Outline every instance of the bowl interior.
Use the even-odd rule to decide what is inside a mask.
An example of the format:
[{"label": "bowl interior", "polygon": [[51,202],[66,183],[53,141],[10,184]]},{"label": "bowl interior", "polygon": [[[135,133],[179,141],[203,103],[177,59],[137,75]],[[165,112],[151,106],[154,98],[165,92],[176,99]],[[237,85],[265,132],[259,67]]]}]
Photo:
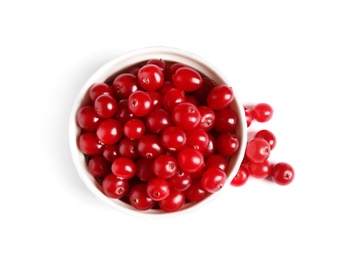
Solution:
[{"label": "bowl interior", "polygon": [[[179,49],[164,47],[150,47],[129,52],[118,57],[99,68],[86,82],[81,89],[74,103],[71,113],[69,127],[69,142],[73,161],[81,178],[89,190],[99,198],[118,210],[123,211],[129,214],[144,216],[153,215],[174,215],[179,214],[196,209],[209,202],[221,193],[219,192],[212,194],[202,201],[198,203],[188,203],[180,210],[176,212],[168,213],[158,210],[139,211],[135,209],[130,205],[117,199],[111,199],[104,195],[101,187],[92,175],[88,171],[85,157],[82,152],[78,149],[77,140],[81,130],[77,125],[76,118],[76,114],[78,109],[88,101],[86,99],[89,88],[95,83],[105,82],[109,80],[118,73],[136,64],[152,59],[162,59],[166,61],[180,62],[197,70],[208,77],[212,79],[218,84],[224,83],[229,84],[221,72],[195,54]],[[228,168],[228,174],[226,183],[230,183],[233,178],[236,174],[242,161],[246,145],[247,138],[246,123],[244,109],[239,99],[235,89],[234,90],[235,98],[230,107],[237,113],[239,119],[236,134],[240,141],[240,146],[238,151],[230,160]],[[225,185],[225,189],[229,185]]]}]

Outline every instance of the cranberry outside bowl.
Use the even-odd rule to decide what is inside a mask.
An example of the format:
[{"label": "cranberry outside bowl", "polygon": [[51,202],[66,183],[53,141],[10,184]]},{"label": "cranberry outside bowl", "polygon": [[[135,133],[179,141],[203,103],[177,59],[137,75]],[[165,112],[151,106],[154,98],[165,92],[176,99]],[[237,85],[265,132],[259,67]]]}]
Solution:
[{"label": "cranberry outside bowl", "polygon": [[[225,76],[205,60],[195,54],[181,49],[166,47],[148,47],[127,52],[103,65],[87,80],[80,90],[74,102],[70,116],[69,127],[69,143],[73,162],[81,179],[89,190],[97,197],[115,209],[128,214],[143,217],[154,217],[175,216],[194,211],[210,202],[219,195],[222,191],[212,192],[208,192],[204,199],[197,202],[186,199],[182,207],[174,211],[166,211],[161,209],[157,200],[151,209],[143,210],[137,209],[130,204],[128,195],[120,199],[110,197],[105,194],[101,182],[103,179],[96,178],[90,172],[88,167],[89,157],[82,152],[79,145],[80,135],[85,131],[79,125],[77,118],[78,111],[83,107],[89,103],[89,91],[92,86],[98,83],[108,83],[112,88],[112,83],[116,76],[138,65],[145,64],[150,60],[162,60],[170,64],[178,63],[191,68],[213,81],[216,85],[229,84]],[[237,173],[243,158],[247,141],[247,129],[244,108],[238,97],[234,86],[232,86],[234,98],[232,102],[228,106],[237,114],[237,125],[234,133],[239,141],[239,148],[232,156],[228,157],[228,163],[225,170],[226,180],[223,189],[229,188],[231,181]]]}]

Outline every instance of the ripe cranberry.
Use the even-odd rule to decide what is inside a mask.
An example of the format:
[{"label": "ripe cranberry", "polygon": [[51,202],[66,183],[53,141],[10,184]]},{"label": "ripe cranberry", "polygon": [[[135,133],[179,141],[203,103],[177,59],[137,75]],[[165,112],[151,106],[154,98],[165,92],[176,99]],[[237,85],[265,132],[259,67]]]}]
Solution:
[{"label": "ripe cranberry", "polygon": [[186,132],[186,147],[191,147],[198,150],[198,151],[202,152],[205,150],[209,143],[209,139],[208,135],[204,130],[199,128],[200,129],[196,129],[192,130]]},{"label": "ripe cranberry", "polygon": [[155,205],[155,201],[151,199],[148,195],[147,190],[147,185],[144,183],[139,183],[132,187],[129,193],[129,201],[132,206],[137,209],[140,210],[144,211],[150,209]]},{"label": "ripe cranberry", "polygon": [[83,106],[85,107],[81,107],[77,112],[77,122],[79,126],[83,129],[87,131],[95,131],[101,121],[100,117],[98,115],[95,111],[94,107],[92,106]]},{"label": "ripe cranberry", "polygon": [[214,126],[215,122],[215,113],[212,109],[207,106],[199,106],[196,108],[198,108],[201,118],[200,122],[198,126],[200,128],[206,131],[210,131]]},{"label": "ripe cranberry", "polygon": [[271,169],[271,165],[269,161],[267,159],[266,161],[258,163],[253,162],[249,162],[248,167],[249,174],[250,174],[254,177],[259,179],[263,179],[267,177],[270,173]]},{"label": "ripe cranberry", "polygon": [[161,142],[161,138],[157,135],[153,134],[146,134],[138,140],[137,149],[140,155],[146,158],[155,158],[163,153],[164,148]]},{"label": "ripe cranberry", "polygon": [[151,59],[147,61],[147,64],[152,64],[156,65],[164,72],[166,68],[166,62],[162,59]]},{"label": "ripe cranberry", "polygon": [[199,202],[203,200],[203,199],[207,197],[208,193],[206,190],[204,190],[201,184],[201,179],[199,178],[194,178],[191,185],[185,192],[185,196],[189,201],[194,202]]},{"label": "ripe cranberry", "polygon": [[158,202],[161,209],[166,212],[172,212],[177,211],[184,205],[185,201],[185,196],[183,192],[174,190],[171,190],[169,195],[164,199]]},{"label": "ripe cranberry", "polygon": [[111,145],[117,143],[121,138],[123,134],[122,127],[121,123],[115,119],[109,118],[111,119],[106,119],[100,123],[96,131],[96,134],[99,140],[103,143],[107,145]]},{"label": "ripe cranberry", "polygon": [[249,177],[249,173],[247,167],[245,165],[241,165],[239,168],[237,173],[233,179],[232,178],[231,184],[232,186],[239,187],[245,184],[247,181]]},{"label": "ripe cranberry", "polygon": [[146,92],[139,90],[137,90],[129,96],[128,101],[128,108],[131,113],[138,117],[142,117],[147,115],[147,114],[151,112],[152,108],[152,101],[150,96]]},{"label": "ripe cranberry", "polygon": [[172,116],[174,124],[185,130],[192,130],[196,128],[199,124],[201,119],[199,109],[198,111],[197,107],[190,103],[186,102],[178,104],[172,111]]},{"label": "ripe cranberry", "polygon": [[237,136],[234,134],[230,132],[226,133],[223,133],[218,136],[216,140],[216,145],[218,153],[223,156],[232,156],[238,150],[240,143],[240,142]]},{"label": "ripe cranberry", "polygon": [[148,93],[151,98],[152,102],[152,110],[154,110],[161,109],[163,105],[163,97],[160,92],[154,91],[149,91]]},{"label": "ripe cranberry", "polygon": [[178,69],[177,69],[172,78],[175,87],[184,90],[185,92],[189,92],[194,91],[200,88],[202,84],[202,78],[200,74],[195,70],[189,67],[182,67]]},{"label": "ripe cranberry", "polygon": [[253,117],[256,121],[264,123],[265,122],[267,122],[272,118],[273,114],[273,109],[269,104],[265,103],[258,103],[253,107],[252,112]]},{"label": "ripe cranberry", "polygon": [[175,126],[172,126],[167,128],[162,132],[161,139],[162,145],[166,148],[173,151],[178,151],[185,147],[186,139],[186,134],[184,130],[179,127]]},{"label": "ripe cranberry", "polygon": [[115,116],[116,119],[122,124],[123,124],[130,119],[134,117],[134,115],[128,108],[128,100],[120,100],[118,104],[117,110]]},{"label": "ripe cranberry", "polygon": [[271,131],[265,129],[258,131],[254,136],[254,138],[262,138],[268,142],[270,146],[271,150],[273,150],[275,148],[277,141],[275,136]]},{"label": "ripe cranberry", "polygon": [[112,88],[114,93],[114,97],[118,100],[127,99],[130,95],[131,94],[139,89],[140,89],[136,76],[130,73],[122,73],[115,78],[112,84]]},{"label": "ripe cranberry", "polygon": [[95,177],[96,178],[102,178],[104,177],[111,172],[111,163],[105,159],[102,155],[97,155],[92,157],[91,157],[88,163],[88,169],[91,175]]},{"label": "ripe cranberry", "polygon": [[136,139],[122,138],[118,144],[118,151],[121,157],[122,156],[130,159],[134,159],[138,157],[139,155],[137,148],[137,141]]},{"label": "ripe cranberry", "polygon": [[192,182],[192,178],[190,174],[188,173],[183,172],[182,170],[178,170],[176,174],[170,178],[168,179],[171,189],[179,191],[183,191],[187,190],[190,186]]},{"label": "ripe cranberry", "polygon": [[204,159],[203,154],[199,151],[193,148],[185,148],[181,150],[180,150],[178,154],[178,164],[181,169],[185,172],[192,173],[196,172],[203,168],[204,164]]},{"label": "ripe cranberry", "polygon": [[268,142],[265,140],[261,138],[253,138],[252,140],[248,142],[245,153],[249,160],[256,163],[260,163],[264,162],[269,158],[270,154],[271,148]]},{"label": "ripe cranberry", "polygon": [[104,148],[104,144],[99,140],[95,132],[84,132],[84,133],[80,135],[78,142],[79,148],[82,153],[87,155],[92,156],[96,155],[101,154]]},{"label": "ripe cranberry", "polygon": [[126,137],[130,139],[138,139],[142,137],[144,135],[146,127],[143,121],[137,118],[131,118],[133,119],[129,119],[126,123],[125,121],[123,128],[123,132]]},{"label": "ripe cranberry", "polygon": [[150,159],[143,157],[141,157],[137,160],[136,165],[136,175],[141,181],[146,182],[150,180],[152,178],[156,177],[153,170],[153,163],[154,159]]},{"label": "ripe cranberry", "polygon": [[107,118],[111,117],[116,113],[117,107],[117,103],[115,99],[112,96],[105,94],[98,96],[94,102],[94,108],[99,117],[103,118]]},{"label": "ripe cranberry", "polygon": [[214,129],[221,133],[228,132],[235,132],[237,124],[238,124],[238,117],[235,111],[229,107],[223,109],[215,111],[215,120]]},{"label": "ripe cranberry", "polygon": [[228,161],[225,156],[223,156],[219,154],[213,154],[206,158],[205,162],[205,166],[206,168],[215,167],[220,169],[226,172],[228,167]]},{"label": "ripe cranberry", "polygon": [[206,192],[214,193],[221,189],[224,185],[226,181],[226,173],[222,170],[216,167],[209,167],[204,173],[201,178],[201,184],[204,190],[208,191]]},{"label": "ripe cranberry", "polygon": [[153,178],[148,181],[146,189],[149,196],[149,197],[155,201],[160,201],[168,197],[170,193],[170,187],[168,181],[162,178],[161,178],[155,177],[157,178]]},{"label": "ripe cranberry", "polygon": [[209,93],[207,99],[207,103],[210,108],[216,110],[218,110],[226,108],[231,104],[234,99],[234,95],[231,87],[225,84],[221,84],[212,88],[212,89]]},{"label": "ripe cranberry", "polygon": [[151,64],[147,64],[140,68],[137,75],[138,81],[141,87],[146,90],[150,91],[155,90],[159,88],[163,85],[164,79],[164,75],[162,70],[159,66],[149,63]]},{"label": "ripe cranberry", "polygon": [[111,166],[111,170],[113,174],[120,178],[125,179],[129,179],[133,177],[135,175],[136,171],[136,166],[133,160],[123,157],[119,157],[114,160]]},{"label": "ripe cranberry", "polygon": [[175,175],[178,170],[177,160],[172,156],[168,154],[162,154],[155,158],[153,162],[152,167],[153,171],[157,177],[163,178],[166,179],[170,178]]},{"label": "ripe cranberry", "polygon": [[109,96],[113,96],[113,91],[111,87],[108,84],[104,83],[97,83],[93,85],[92,85],[89,90],[89,97],[92,102],[93,103],[96,99],[99,96],[103,94],[108,94]]},{"label": "ripe cranberry", "polygon": [[290,164],[283,162],[277,162],[272,168],[270,173],[273,181],[278,184],[283,186],[291,183],[295,177],[295,172],[293,168]]},{"label": "ripe cranberry", "polygon": [[163,108],[171,112],[172,112],[174,108],[177,104],[182,103],[186,101],[186,96],[183,90],[176,88],[171,88],[165,92],[163,96]]},{"label": "ripe cranberry", "polygon": [[146,118],[146,125],[149,131],[153,133],[160,133],[167,128],[172,125],[173,125],[172,117],[170,113],[167,111],[161,108],[161,109],[154,110],[147,115]]},{"label": "ripe cranberry", "polygon": [[125,196],[127,193],[129,189],[129,185],[128,180],[119,178],[115,175],[111,173],[105,176],[102,182],[103,192],[105,195],[111,198],[119,199]]},{"label": "ripe cranberry", "polygon": [[118,146],[116,145],[108,145],[104,148],[103,153],[103,155],[106,160],[110,162],[114,162],[112,161],[120,156]]}]

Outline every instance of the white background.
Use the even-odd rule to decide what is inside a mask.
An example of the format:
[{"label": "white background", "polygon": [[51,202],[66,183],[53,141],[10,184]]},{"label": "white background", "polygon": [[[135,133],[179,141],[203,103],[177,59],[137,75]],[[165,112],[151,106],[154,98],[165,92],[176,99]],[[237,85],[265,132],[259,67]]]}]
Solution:
[{"label": "white background", "polygon": [[[341,10],[336,1],[183,1],[61,1],[0,1],[0,107],[1,111],[0,148],[0,259],[243,259],[341,259],[340,168],[340,135],[338,126],[340,121],[339,90],[341,86]],[[137,218],[114,210],[90,193],[80,179],[71,160],[68,144],[68,121],[73,102],[82,85],[100,66],[127,51],[148,46],[165,46],[181,48],[197,54],[225,73],[229,81],[245,104],[267,102],[274,107],[274,117],[270,122],[253,126],[271,130],[277,137],[277,146],[271,156],[272,161],[286,161],[295,167],[296,179],[291,185],[284,187],[262,180],[251,179],[245,186],[238,188],[227,186],[211,204],[191,214],[163,220]]]}]

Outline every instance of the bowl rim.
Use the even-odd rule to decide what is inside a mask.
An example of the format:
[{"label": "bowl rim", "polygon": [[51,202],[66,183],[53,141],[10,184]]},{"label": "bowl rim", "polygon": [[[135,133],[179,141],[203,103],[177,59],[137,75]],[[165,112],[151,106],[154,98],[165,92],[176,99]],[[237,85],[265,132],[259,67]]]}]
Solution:
[{"label": "bowl rim", "polygon": [[[247,128],[244,108],[239,98],[238,93],[234,90],[234,96],[233,107],[239,118],[238,134],[240,138],[239,149],[234,157],[234,162],[226,181],[224,188],[220,191],[210,195],[203,200],[197,203],[189,203],[180,210],[173,212],[165,212],[158,210],[139,211],[126,203],[116,199],[112,199],[104,195],[100,190],[100,186],[87,171],[86,168],[84,156],[78,148],[77,140],[80,130],[76,121],[76,114],[81,105],[88,90],[91,85],[97,82],[104,81],[114,74],[136,63],[150,59],[155,58],[167,60],[172,60],[172,57],[182,58],[181,62],[193,67],[203,72],[209,77],[213,75],[218,84],[223,83],[230,85],[224,74],[212,64],[198,55],[189,51],[180,48],[161,46],[151,46],[128,51],[112,59],[104,64],[91,75],[81,87],[73,103],[69,119],[69,129],[68,133],[69,141],[69,147],[72,159],[78,174],[85,185],[95,196],[117,210],[127,214],[142,217],[168,217],[181,215],[195,211],[217,198],[230,183],[237,172],[242,162],[247,142]],[[176,63],[179,59],[173,58]],[[121,64],[127,64],[124,68]]]}]

